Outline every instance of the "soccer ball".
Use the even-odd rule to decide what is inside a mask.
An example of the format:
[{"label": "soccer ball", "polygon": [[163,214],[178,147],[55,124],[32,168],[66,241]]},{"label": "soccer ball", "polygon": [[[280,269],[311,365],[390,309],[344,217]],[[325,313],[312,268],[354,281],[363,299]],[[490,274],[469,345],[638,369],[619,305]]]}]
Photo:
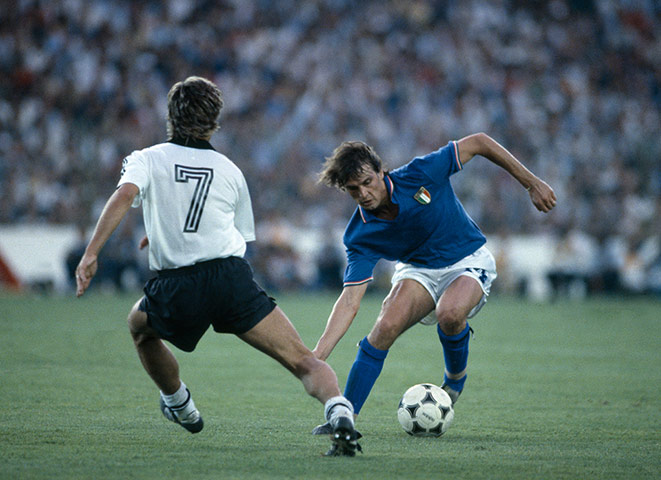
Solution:
[{"label": "soccer ball", "polygon": [[425,383],[412,386],[403,395],[400,401],[397,414],[399,422],[404,430],[410,435],[426,437],[437,437],[443,435],[449,427],[454,417],[451,397],[440,387],[432,384]]}]

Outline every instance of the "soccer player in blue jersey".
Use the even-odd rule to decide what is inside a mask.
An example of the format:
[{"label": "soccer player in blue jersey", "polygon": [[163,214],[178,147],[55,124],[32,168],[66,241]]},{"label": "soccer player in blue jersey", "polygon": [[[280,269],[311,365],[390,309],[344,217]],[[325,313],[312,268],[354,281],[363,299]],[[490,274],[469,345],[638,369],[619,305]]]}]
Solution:
[{"label": "soccer player in blue jersey", "polygon": [[[485,245],[486,238],[461,205],[450,184],[450,176],[462,170],[468,161],[479,155],[502,167],[526,189],[534,206],[541,212],[548,212],[556,205],[556,195],[549,185],[537,177],[496,141],[484,133],[477,133],[449,143],[439,150],[413,160],[392,172],[384,171],[381,160],[372,147],[361,142],[344,142],[327,158],[319,181],[346,192],[359,204],[346,228],[343,241],[347,252],[347,265],[344,276],[344,287],[332,310],[325,329],[313,352],[325,361],[354,320],[378,260],[397,261],[391,287],[372,330],[360,341],[357,355],[349,374],[344,394],[353,404],[355,415],[359,413],[381,371],[390,347],[401,334],[416,323],[436,324],[445,362],[445,369],[442,386],[455,403],[463,389],[466,378],[470,328],[467,320],[476,314],[485,302],[496,273],[495,260]],[[326,424],[317,427],[313,433],[322,434],[331,431]]]}]

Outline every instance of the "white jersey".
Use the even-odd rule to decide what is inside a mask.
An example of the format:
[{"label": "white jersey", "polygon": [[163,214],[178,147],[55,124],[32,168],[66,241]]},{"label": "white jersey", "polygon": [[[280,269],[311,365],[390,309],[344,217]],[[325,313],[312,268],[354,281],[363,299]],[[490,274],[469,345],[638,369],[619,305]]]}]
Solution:
[{"label": "white jersey", "polygon": [[244,257],[247,242],[255,240],[253,211],[247,185],[241,170],[225,156],[215,151],[207,141],[195,140],[184,145],[174,140],[131,153],[124,161],[121,177],[117,186],[130,182],[140,188],[132,207],[143,205],[144,222],[149,242],[149,265],[152,270],[170,269],[191,265],[201,261],[232,256]]}]

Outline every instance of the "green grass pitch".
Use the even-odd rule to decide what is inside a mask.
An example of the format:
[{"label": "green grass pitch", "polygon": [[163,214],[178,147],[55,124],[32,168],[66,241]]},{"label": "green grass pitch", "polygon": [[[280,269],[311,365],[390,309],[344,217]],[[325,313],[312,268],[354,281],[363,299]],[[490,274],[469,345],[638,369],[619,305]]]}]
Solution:
[{"label": "green grass pitch", "polygon": [[[423,440],[406,435],[397,422],[396,409],[401,393],[417,382],[440,383],[443,369],[440,348],[434,327],[417,326],[404,334],[392,348],[382,373],[359,418],[364,454],[353,458],[325,458],[321,455],[329,445],[328,439],[310,436],[311,429],[323,420],[321,404],[306,396],[299,382],[275,362],[232,336],[207,333],[194,354],[177,353],[183,378],[193,392],[206,424],[204,431],[194,436],[160,416],[157,391],[138,363],[124,320],[136,297],[93,294],[82,298],[0,295],[0,478],[172,479],[422,479],[491,478],[514,479],[661,478],[661,302],[657,299],[604,299],[546,305],[494,297],[474,320],[467,387],[456,407],[456,419],[445,437]],[[311,348],[322,331],[334,297],[314,295],[283,295],[278,301]],[[329,359],[343,386],[356,350],[356,344],[369,330],[380,306],[381,296],[368,296],[353,326]]]}]

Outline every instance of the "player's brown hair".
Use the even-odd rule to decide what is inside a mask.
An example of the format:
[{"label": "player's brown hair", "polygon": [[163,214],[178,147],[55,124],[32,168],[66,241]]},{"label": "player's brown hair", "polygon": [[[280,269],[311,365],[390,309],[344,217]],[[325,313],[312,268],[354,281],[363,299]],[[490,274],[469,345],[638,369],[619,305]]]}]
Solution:
[{"label": "player's brown hair", "polygon": [[322,170],[319,175],[319,182],[331,187],[343,189],[347,182],[354,178],[364,171],[367,166],[371,166],[375,172],[380,172],[382,169],[382,160],[372,147],[360,141],[346,141],[335,148],[331,156],[326,158]]},{"label": "player's brown hair", "polygon": [[175,83],[170,90],[167,97],[168,102],[167,131],[168,137],[204,139],[210,137],[219,127],[218,118],[223,105],[222,95],[218,87],[212,82],[204,78],[196,76],[191,76],[180,82]]}]

